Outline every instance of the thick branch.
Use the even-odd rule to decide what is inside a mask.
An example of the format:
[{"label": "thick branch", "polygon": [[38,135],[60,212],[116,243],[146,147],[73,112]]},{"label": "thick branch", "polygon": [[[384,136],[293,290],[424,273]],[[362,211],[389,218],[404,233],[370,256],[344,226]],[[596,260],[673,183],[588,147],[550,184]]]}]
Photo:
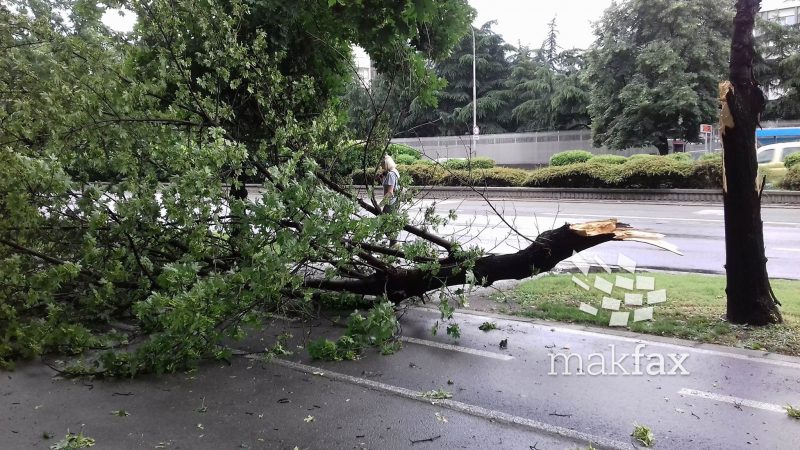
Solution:
[{"label": "thick branch", "polygon": [[[487,286],[499,280],[527,278],[535,274],[548,271],[561,261],[578,252],[611,240],[631,240],[645,242],[675,251],[669,245],[660,241],[661,235],[639,232],[624,224],[620,224],[612,220],[576,225],[565,225],[559,228],[542,233],[531,246],[512,254],[483,256],[475,262],[472,272],[478,284]],[[332,291],[349,292],[364,295],[385,296],[394,302],[398,302],[408,298],[420,296],[429,291],[443,287],[467,283],[467,272],[462,261],[456,260],[442,266],[436,273],[422,269],[400,269],[390,272],[378,272],[362,280],[340,279],[329,280],[321,279],[306,280],[305,287]]]}]

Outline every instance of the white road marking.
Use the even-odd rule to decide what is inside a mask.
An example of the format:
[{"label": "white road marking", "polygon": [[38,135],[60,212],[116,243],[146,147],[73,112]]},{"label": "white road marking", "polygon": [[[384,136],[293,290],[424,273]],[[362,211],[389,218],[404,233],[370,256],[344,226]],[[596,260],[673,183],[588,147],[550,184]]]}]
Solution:
[{"label": "white road marking", "polygon": [[[536,218],[540,222],[545,219],[549,221],[556,220],[561,221],[567,219],[571,222],[578,222],[594,220],[598,218],[605,219],[612,217],[625,221],[632,219],[637,220],[662,221],[667,223],[684,222],[709,223],[724,223],[723,219],[678,218],[672,217],[636,216],[626,216],[616,215],[612,213],[602,215],[598,214],[573,214],[563,213],[557,214],[544,213],[536,214]],[[488,211],[477,214],[473,211],[472,214],[463,212],[459,215],[460,223],[466,219],[475,218],[486,219],[488,216],[489,224],[494,219],[497,223],[501,223],[496,217],[493,212]],[[764,221],[764,225],[800,226],[800,222],[786,222]],[[534,219],[534,216],[522,215],[517,214],[517,218]]]},{"label": "white road marking", "polygon": [[696,397],[738,405],[761,409],[773,412],[786,413],[785,409],[781,406],[775,404],[762,402],[731,396],[724,395],[703,391],[685,388],[684,388],[677,392],[678,394]]},{"label": "white road marking", "polygon": [[[714,223],[724,223],[724,220],[718,219],[705,219],[683,218],[663,217],[641,216],[615,216],[612,214],[601,215],[591,214],[582,214],[578,215],[574,214],[562,214],[564,213],[558,215],[558,217],[579,217],[604,218],[615,217],[619,219],[656,220],[671,222],[691,222]],[[800,223],[796,222],[774,222],[764,221],[764,225],[791,225],[798,226]],[[537,215],[540,217],[555,217],[557,216],[543,215]]]},{"label": "white road marking", "polygon": [[777,248],[774,250],[779,251],[796,252],[800,252],[800,248]]},{"label": "white road marking", "polygon": [[437,348],[454,351],[480,356],[506,361],[515,359],[513,356],[503,354],[480,350],[432,341],[404,336],[400,336],[401,341]]},{"label": "white road marking", "polygon": [[[592,435],[585,433],[490,409],[449,399],[433,400],[424,397],[422,392],[340,373],[316,367],[275,358],[269,362],[277,365],[309,374],[313,374],[337,381],[349,383],[425,403],[429,403],[455,411],[496,422],[511,425],[523,426],[535,431],[548,433],[583,442],[589,442],[600,448],[618,449],[630,450],[630,444],[599,436]],[[261,355],[247,355],[246,358],[263,360]]]},{"label": "white road marking", "polygon": [[724,216],[724,210],[720,209],[706,209],[704,210],[700,210],[695,212],[695,214],[702,215],[709,215]]}]

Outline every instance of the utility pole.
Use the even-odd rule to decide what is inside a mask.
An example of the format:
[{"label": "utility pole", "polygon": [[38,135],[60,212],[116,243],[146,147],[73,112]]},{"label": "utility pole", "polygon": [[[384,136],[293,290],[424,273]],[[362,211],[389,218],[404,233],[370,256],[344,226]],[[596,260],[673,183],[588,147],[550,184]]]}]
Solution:
[{"label": "utility pole", "polygon": [[473,67],[473,115],[472,142],[472,149],[470,157],[474,156],[476,152],[477,142],[478,141],[479,129],[477,125],[477,111],[476,88],[476,45],[474,27],[471,26],[472,33],[473,53],[473,59],[472,63]]}]

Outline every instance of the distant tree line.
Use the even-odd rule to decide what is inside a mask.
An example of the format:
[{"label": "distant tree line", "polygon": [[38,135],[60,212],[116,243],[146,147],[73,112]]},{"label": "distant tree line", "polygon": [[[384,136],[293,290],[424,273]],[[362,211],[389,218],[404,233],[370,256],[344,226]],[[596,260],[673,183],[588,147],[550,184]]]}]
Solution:
[{"label": "distant tree line", "polygon": [[[559,46],[556,19],[549,22],[547,37],[538,48],[510,44],[492,30],[493,21],[474,29],[477,73],[477,121],[482,134],[591,128],[594,144],[616,149],[653,145],[662,153],[668,152],[667,138],[698,140],[699,124],[716,122],[718,113],[718,83],[725,79],[731,39],[733,11],[733,0],[629,0],[612,4],[594,26],[595,40],[589,49],[565,49]],[[363,138],[379,123],[388,128],[391,135],[401,137],[463,135],[472,133],[472,33],[467,33],[454,48],[449,56],[431,65],[442,81],[433,104],[420,99],[396,77],[388,78],[379,74],[367,90],[364,83],[354,80],[344,96],[349,126],[356,136]],[[800,118],[800,25],[787,26],[759,20],[756,40],[758,57],[756,74],[769,98],[763,119],[792,120]]]}]

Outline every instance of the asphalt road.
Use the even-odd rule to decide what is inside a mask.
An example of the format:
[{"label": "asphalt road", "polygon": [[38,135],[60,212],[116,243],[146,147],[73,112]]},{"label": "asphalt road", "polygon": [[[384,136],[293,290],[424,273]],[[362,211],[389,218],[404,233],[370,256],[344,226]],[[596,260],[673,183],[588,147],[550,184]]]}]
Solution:
[{"label": "asphalt road", "polygon": [[[511,226],[528,238],[535,238],[540,232],[569,223],[616,218],[641,230],[663,233],[668,241],[678,246],[683,257],[642,243],[615,242],[607,243],[583,252],[587,258],[597,254],[608,264],[615,264],[620,253],[633,259],[643,268],[714,273],[724,273],[725,251],[723,212],[721,205],[667,204],[620,202],[522,201],[498,200],[491,202],[509,224],[504,223],[485,201],[451,199],[435,202],[437,212],[445,214],[452,209],[459,215],[456,220],[439,231],[443,233],[454,233],[460,242],[476,245],[491,253],[504,253],[516,251],[527,246],[528,241],[511,230]],[[774,278],[800,279],[800,208],[770,206],[762,208],[762,215],[769,275]],[[422,200],[409,211],[413,215],[433,204],[432,200]]]},{"label": "asphalt road", "polygon": [[[492,448],[534,450],[586,448],[590,441],[595,448],[630,449],[643,447],[629,438],[635,423],[651,428],[657,449],[796,449],[800,422],[788,417],[781,406],[800,403],[800,359],[636,335],[631,333],[603,334],[583,328],[457,313],[455,318],[461,324],[462,336],[458,341],[430,331],[440,313],[429,309],[412,308],[402,317],[404,348],[390,357],[371,352],[358,361],[332,362],[312,361],[301,345],[318,336],[336,337],[343,331],[324,322],[312,325],[277,321],[237,345],[242,355],[226,363],[205,364],[195,372],[130,380],[65,380],[38,362],[25,365],[16,372],[2,374],[0,390],[0,449],[46,449],[69,431],[81,431],[97,440],[96,449],[173,449],[296,448],[305,449],[406,449]],[[285,331],[293,333],[292,354],[265,361],[261,352]],[[425,398],[424,392],[445,390],[452,399]],[[499,328],[485,333],[477,328],[489,319]],[[659,356],[664,359],[663,373],[650,367]],[[634,356],[638,348],[643,357],[638,375]],[[499,348],[500,340],[507,339],[507,348]],[[590,364],[603,359],[602,369]]]}]

